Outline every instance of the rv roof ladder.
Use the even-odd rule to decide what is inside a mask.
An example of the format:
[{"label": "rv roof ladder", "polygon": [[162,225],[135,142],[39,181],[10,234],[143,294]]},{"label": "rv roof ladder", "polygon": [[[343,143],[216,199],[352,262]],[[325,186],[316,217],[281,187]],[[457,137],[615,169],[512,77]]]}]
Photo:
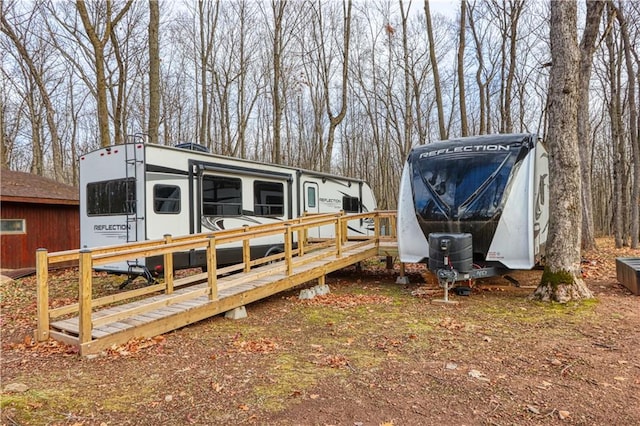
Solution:
[{"label": "rv roof ladder", "polygon": [[[139,204],[137,187],[138,185],[138,165],[143,163],[143,159],[138,159],[137,153],[138,147],[137,139],[143,136],[134,134],[131,138],[133,143],[126,143],[124,147],[125,155],[125,174],[128,184],[131,184],[129,179],[133,178],[135,199],[126,201],[131,204],[131,208],[126,208],[126,234],[127,242],[134,242],[138,241],[138,224],[143,218],[138,215]],[[147,281],[148,286],[152,284],[156,281],[146,266],[139,263],[138,259],[131,261],[127,260],[128,270],[128,279],[119,286],[121,290],[138,276],[143,276]],[[131,192],[127,191],[127,197]],[[133,172],[129,171],[132,167]]]},{"label": "rv roof ladder", "polygon": [[[137,241],[138,227],[138,220],[141,219],[138,215],[138,191],[136,191],[138,179],[138,165],[144,161],[137,159],[137,149],[134,136],[134,143],[130,144],[125,144],[125,160],[126,164],[125,169],[125,176],[128,183],[130,178],[133,178],[134,192],[135,196],[135,200],[127,200],[128,203],[132,203],[132,208],[126,209],[126,215],[127,225],[126,229],[127,237],[127,242],[133,242]],[[133,173],[129,170],[133,167]]]}]

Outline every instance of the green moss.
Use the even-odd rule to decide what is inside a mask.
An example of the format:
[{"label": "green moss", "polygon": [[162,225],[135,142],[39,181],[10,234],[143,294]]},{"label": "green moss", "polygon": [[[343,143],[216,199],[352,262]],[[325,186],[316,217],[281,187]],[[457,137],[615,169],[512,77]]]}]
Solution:
[{"label": "green moss", "polygon": [[574,276],[572,273],[563,270],[555,272],[551,272],[548,267],[545,267],[544,271],[541,278],[541,283],[549,285],[555,290],[561,285],[572,285],[574,282]]},{"label": "green moss", "polygon": [[270,370],[269,374],[272,380],[266,385],[256,386],[254,389],[254,395],[260,406],[268,411],[277,411],[284,408],[291,397],[297,393],[301,394],[316,384],[321,377],[327,373],[311,366],[307,361],[301,360],[290,354],[280,354],[277,359],[274,366]]}]

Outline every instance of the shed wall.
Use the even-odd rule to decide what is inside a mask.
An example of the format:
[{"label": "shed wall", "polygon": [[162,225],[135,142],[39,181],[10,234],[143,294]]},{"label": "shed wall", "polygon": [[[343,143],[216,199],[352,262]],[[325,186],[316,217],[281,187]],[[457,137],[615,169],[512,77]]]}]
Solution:
[{"label": "shed wall", "polygon": [[26,219],[26,234],[13,234],[0,235],[1,243],[0,264],[1,268],[12,269],[35,267],[35,253],[38,248],[45,248],[50,252],[54,252],[79,248],[79,205],[66,205],[19,203],[2,201],[1,214],[2,219]]}]

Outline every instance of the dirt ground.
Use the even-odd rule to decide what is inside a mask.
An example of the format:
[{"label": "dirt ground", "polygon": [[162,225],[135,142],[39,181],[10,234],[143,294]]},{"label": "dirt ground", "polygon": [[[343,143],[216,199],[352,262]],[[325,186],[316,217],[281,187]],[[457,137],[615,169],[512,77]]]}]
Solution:
[{"label": "dirt ground", "polygon": [[[470,296],[450,296],[460,304],[446,305],[431,302],[443,296],[432,276],[417,265],[409,266],[410,285],[395,285],[397,271],[385,271],[384,263],[370,262],[361,273],[349,268],[326,278],[332,293],[306,302],[297,299],[299,288],[247,306],[248,318],[234,321],[218,316],[153,339],[133,341],[92,358],[80,357],[74,349],[52,341],[36,344],[31,338],[35,325],[35,277],[3,283],[1,293],[2,354],[1,369],[1,420],[3,425],[184,425],[247,424],[284,425],[640,425],[640,299],[616,282],[614,258],[640,254],[613,248],[611,240],[599,240],[599,251],[584,254],[584,279],[597,296],[596,300],[564,305],[535,303],[528,299],[540,277],[540,271],[514,273],[520,288],[499,277],[475,285]],[[52,305],[67,304],[74,296],[73,271],[52,273]],[[103,292],[116,291],[117,285],[105,286]]]}]

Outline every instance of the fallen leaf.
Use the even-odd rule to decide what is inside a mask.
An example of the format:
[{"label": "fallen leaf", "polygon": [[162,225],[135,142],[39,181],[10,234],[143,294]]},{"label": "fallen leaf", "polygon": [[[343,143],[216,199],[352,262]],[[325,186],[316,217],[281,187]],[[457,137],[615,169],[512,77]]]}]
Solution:
[{"label": "fallen leaf", "polygon": [[532,413],[537,415],[541,413],[540,412],[536,407],[529,405],[527,405],[527,410]]},{"label": "fallen leaf", "polygon": [[559,410],[558,413],[558,418],[559,416],[560,420],[564,420],[569,417],[570,417],[570,412],[563,410]]}]

